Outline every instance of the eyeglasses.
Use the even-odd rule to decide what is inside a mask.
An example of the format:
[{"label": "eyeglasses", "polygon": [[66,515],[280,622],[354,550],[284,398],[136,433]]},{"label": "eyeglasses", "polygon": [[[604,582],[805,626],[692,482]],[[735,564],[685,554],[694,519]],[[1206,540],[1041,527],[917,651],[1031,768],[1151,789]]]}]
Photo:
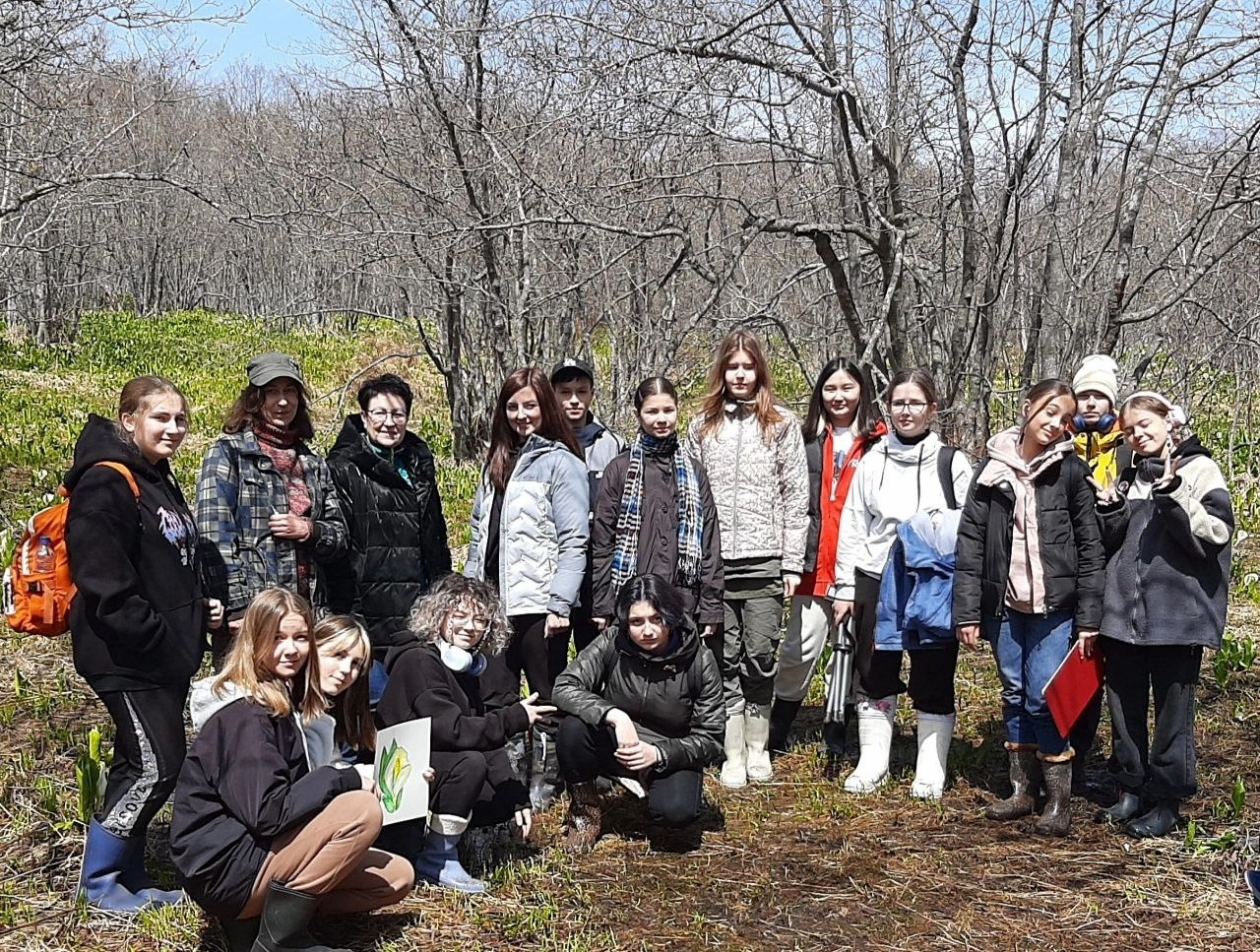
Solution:
[{"label": "eyeglasses", "polygon": [[368,411],[367,415],[374,423],[381,424],[388,420],[395,422],[405,422],[408,418],[407,412],[403,411],[390,411],[382,409],[376,409]]},{"label": "eyeglasses", "polygon": [[482,634],[490,629],[490,619],[484,616],[475,616],[465,612],[453,612],[449,617],[449,624],[454,627],[468,629]]},{"label": "eyeglasses", "polygon": [[891,404],[891,407],[894,412],[909,412],[915,414],[923,412],[928,406],[927,402],[917,401],[896,401]]}]

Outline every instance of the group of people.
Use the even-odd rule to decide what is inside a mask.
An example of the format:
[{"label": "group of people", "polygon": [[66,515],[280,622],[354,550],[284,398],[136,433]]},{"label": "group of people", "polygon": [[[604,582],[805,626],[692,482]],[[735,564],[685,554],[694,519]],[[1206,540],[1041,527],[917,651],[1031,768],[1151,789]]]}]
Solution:
[{"label": "group of people", "polygon": [[[834,359],[818,375],[803,423],[775,398],[771,367],[756,336],[736,330],[719,344],[699,410],[681,434],[677,388],[664,376],[645,379],[632,395],[639,429],[627,445],[594,417],[595,370],[581,359],[512,371],[496,398],[463,575],[454,574],[432,451],[409,427],[413,391],[391,373],[365,381],[327,459],[309,446],[314,433],[302,371],[286,354],[261,354],[202,463],[195,506],[187,505],[169,467],[188,430],[188,403],[170,380],[139,376],[123,388],[116,419],[89,418],[65,482],[71,500],[65,537],[77,593],[70,618],[76,666],[115,721],[115,752],[103,806],[88,828],[81,887],[91,905],[123,911],[182,899],[181,890],[160,890],[143,870],[147,825],[174,792],[170,854],[188,895],[222,920],[233,949],[320,948],[306,931],[312,915],[372,909],[397,900],[417,879],[472,893],[486,888],[459,863],[458,841],[470,826],[514,821],[524,833],[567,787],[566,846],[589,850],[602,830],[601,802],[611,781],[642,797],[659,823],[689,825],[700,813],[703,770],[718,763],[724,788],[770,780],[825,647],[849,645],[860,757],[843,790],[869,794],[887,782],[898,697],[907,692],[916,713],[919,745],[911,796],[939,800],[946,785],[959,646],[990,642],[998,663],[1013,793],[985,809],[995,821],[1031,815],[1044,788],[1038,832],[1066,835],[1074,770],[1093,743],[1103,696],[1094,698],[1069,738],[1060,733],[1045,703],[1044,684],[1070,651],[1103,653],[1119,800],[1105,815],[1135,836],[1161,836],[1176,826],[1178,803],[1195,792],[1193,700],[1203,648],[1220,647],[1234,523],[1222,474],[1172,401],[1145,390],[1118,401],[1117,365],[1107,356],[1088,357],[1073,382],[1042,380],[1025,394],[1018,423],[990,439],[979,467],[933,432],[941,400],[926,370],[896,371],[880,402],[864,366]],[[429,818],[383,827],[371,766],[377,728],[431,718]],[[844,717],[823,731],[828,772],[838,778],[844,763]],[[192,687],[194,746],[187,751],[183,711],[206,647],[216,672]],[[1156,730],[1146,734],[1152,693]]]}]

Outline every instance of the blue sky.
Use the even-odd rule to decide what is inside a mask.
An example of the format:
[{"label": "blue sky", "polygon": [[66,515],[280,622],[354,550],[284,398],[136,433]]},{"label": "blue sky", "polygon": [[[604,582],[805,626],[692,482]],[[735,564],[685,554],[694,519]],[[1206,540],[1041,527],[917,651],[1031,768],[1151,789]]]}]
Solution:
[{"label": "blue sky", "polygon": [[302,48],[318,42],[321,33],[320,28],[288,0],[256,0],[254,7],[240,22],[231,25],[199,24],[194,29],[194,34],[203,45],[202,52],[207,59],[216,58],[208,72],[220,73],[229,66],[244,62],[275,68],[283,68],[303,59]]}]

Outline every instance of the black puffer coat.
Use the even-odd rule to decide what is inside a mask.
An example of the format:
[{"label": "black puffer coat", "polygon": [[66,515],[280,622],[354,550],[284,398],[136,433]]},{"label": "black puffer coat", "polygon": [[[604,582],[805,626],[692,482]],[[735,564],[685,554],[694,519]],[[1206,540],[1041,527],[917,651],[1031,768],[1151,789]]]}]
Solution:
[{"label": "black puffer coat", "polygon": [[[327,459],[349,529],[350,544],[348,556],[329,569],[330,607],[337,612],[355,612],[366,620],[374,647],[385,648],[397,643],[393,636],[407,629],[406,619],[413,602],[431,583],[452,570],[447,530],[437,486],[434,458],[425,441],[409,431],[394,453],[394,463],[370,444],[360,414],[349,415]],[[407,471],[411,484],[399,473],[398,465]]]},{"label": "black puffer coat", "polygon": [[609,710],[616,708],[629,715],[642,741],[657,746],[663,756],[654,769],[661,773],[685,769],[699,769],[722,760],[726,717],[721,676],[715,658],[690,627],[680,632],[679,643],[660,655],[648,654],[617,629],[606,631],[582,651],[558,677],[551,696],[556,707],[592,726],[601,726]]}]

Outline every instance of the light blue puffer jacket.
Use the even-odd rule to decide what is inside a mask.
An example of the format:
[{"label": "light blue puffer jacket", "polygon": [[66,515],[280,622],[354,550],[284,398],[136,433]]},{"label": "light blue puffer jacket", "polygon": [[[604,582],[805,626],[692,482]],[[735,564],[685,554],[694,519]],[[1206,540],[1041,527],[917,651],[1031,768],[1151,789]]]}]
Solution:
[{"label": "light blue puffer jacket", "polygon": [[[536,435],[531,435],[522,448],[506,490],[501,510],[500,547],[503,570],[497,583],[508,616],[551,613],[567,617],[576,602],[586,566],[590,504],[586,464],[563,445]],[[470,544],[464,574],[474,578],[485,578],[484,548],[493,501],[493,488],[484,469],[473,503]]]}]

